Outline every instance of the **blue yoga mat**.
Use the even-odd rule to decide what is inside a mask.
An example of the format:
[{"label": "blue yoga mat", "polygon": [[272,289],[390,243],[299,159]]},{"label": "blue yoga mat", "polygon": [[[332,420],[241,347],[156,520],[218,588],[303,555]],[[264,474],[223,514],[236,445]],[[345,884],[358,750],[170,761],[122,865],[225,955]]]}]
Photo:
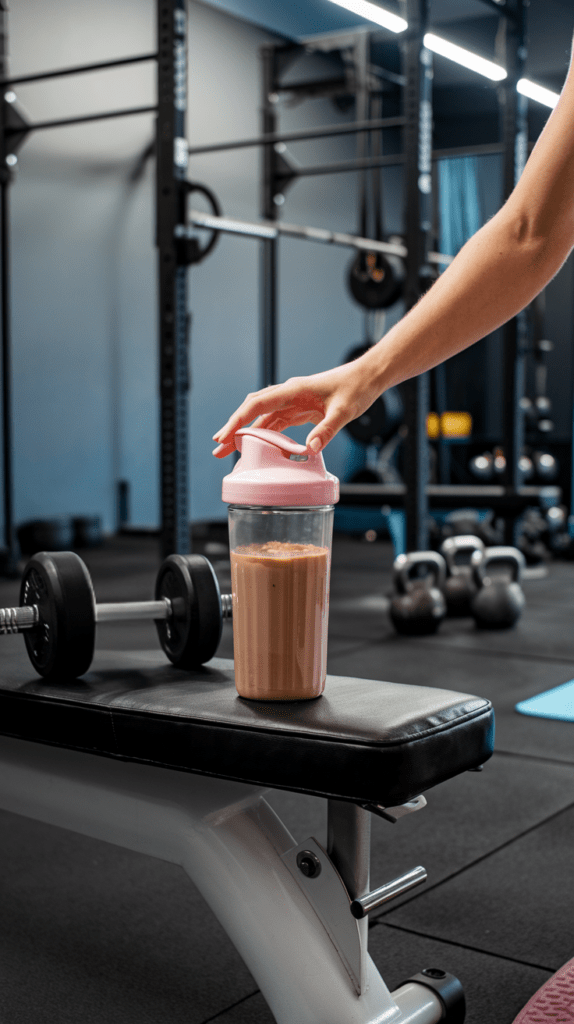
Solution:
[{"label": "blue yoga mat", "polygon": [[520,713],[532,716],[574,722],[574,679],[559,686],[516,704],[515,709]]}]

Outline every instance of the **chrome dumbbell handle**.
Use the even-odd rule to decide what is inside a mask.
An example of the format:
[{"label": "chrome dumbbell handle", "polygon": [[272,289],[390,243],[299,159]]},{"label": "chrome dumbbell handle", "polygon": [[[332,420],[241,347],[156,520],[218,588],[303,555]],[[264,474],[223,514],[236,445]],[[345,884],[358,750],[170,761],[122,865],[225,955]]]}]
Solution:
[{"label": "chrome dumbbell handle", "polygon": [[[171,601],[167,597],[155,601],[96,604],[96,622],[104,622],[130,620],[168,620],[173,614]],[[232,618],[232,594],[221,595],[222,619]]]},{"label": "chrome dumbbell handle", "polygon": [[425,882],[427,878],[427,873],[425,868],[421,866],[417,867],[385,884],[364,896],[352,901],[351,906],[351,912],[355,918],[360,919],[367,915],[368,913],[394,898]]},{"label": "chrome dumbbell handle", "polygon": [[[168,620],[172,615],[172,607],[171,602],[167,597],[156,601],[113,603],[96,604],[95,615],[96,622],[128,621],[141,620]],[[40,622],[39,609],[37,605],[30,605],[21,607],[0,609],[0,634],[20,633],[35,627]],[[232,618],[232,594],[221,595],[222,611],[223,619]]]},{"label": "chrome dumbbell handle", "polygon": [[39,610],[36,605],[13,608],[8,608],[0,609],[0,634],[6,634],[19,633],[35,627],[39,621]]},{"label": "chrome dumbbell handle", "polygon": [[172,614],[172,607],[170,599],[165,598],[156,601],[97,604],[95,612],[96,623],[129,620],[168,620]]}]

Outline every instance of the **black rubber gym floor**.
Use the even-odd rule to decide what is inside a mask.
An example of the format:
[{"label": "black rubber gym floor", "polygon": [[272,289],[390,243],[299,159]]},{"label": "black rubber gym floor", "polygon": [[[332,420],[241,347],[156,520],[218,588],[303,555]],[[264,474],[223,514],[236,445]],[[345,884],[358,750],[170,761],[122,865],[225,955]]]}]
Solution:
[{"label": "black rubber gym floor", "polygon": [[[428,868],[428,884],[370,916],[369,951],[391,989],[425,966],[439,966],[459,976],[468,997],[467,1024],[509,1024],[528,999],[574,952],[574,724],[517,715],[515,703],[574,677],[574,637],[571,625],[574,564],[550,563],[548,577],[525,582],[527,609],[515,629],[499,633],[477,631],[469,620],[447,621],[435,638],[397,638],[387,618],[392,550],[388,543],[371,544],[339,536],[334,539],[328,673],[444,687],[491,698],[497,717],[496,752],[481,774],[466,773],[427,793],[428,808],[393,825],[373,817],[372,887],[419,863]],[[5,1024],[166,1024],[273,1024],[272,1015],[238,954],[197,891],[178,867],[13,815],[0,814],[0,1021]],[[119,536],[98,550],[81,553],[90,568],[99,601],[149,599],[160,558],[155,538]],[[276,791],[267,796],[299,842],[311,835],[326,842],[326,803],[318,799]],[[114,624],[98,626],[98,647],[113,650],[157,647],[148,623]],[[231,589],[226,549],[211,541],[194,545],[213,560],[223,591]],[[0,582],[0,605],[17,601],[18,583]],[[232,657],[232,627],[226,623],[219,656]],[[22,644],[21,637],[6,637],[0,644]]]}]

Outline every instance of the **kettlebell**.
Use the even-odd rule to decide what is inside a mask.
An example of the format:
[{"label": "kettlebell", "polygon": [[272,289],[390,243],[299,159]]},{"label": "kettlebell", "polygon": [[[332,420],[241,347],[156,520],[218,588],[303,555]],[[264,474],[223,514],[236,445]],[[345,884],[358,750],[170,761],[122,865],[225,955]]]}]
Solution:
[{"label": "kettlebell", "polygon": [[[393,567],[393,573],[396,592],[391,601],[390,610],[390,618],[397,632],[407,635],[427,635],[435,632],[446,614],[446,603],[442,591],[446,577],[446,564],[442,554],[432,551],[399,555],[395,560]],[[424,577],[414,575],[424,568],[428,570]]]},{"label": "kettlebell", "polygon": [[[485,549],[485,553],[475,552],[471,557],[474,579],[479,589],[472,601],[472,613],[479,628],[495,629],[508,628],[515,624],[521,614],[526,602],[520,583],[525,564],[525,559],[521,551],[511,546],[498,546]],[[506,567],[509,571],[504,575],[492,571],[496,565]]]},{"label": "kettlebell", "polygon": [[443,592],[445,597],[448,616],[458,617],[471,615],[471,603],[478,589],[471,564],[471,557],[475,553],[484,555],[485,547],[482,541],[474,535],[464,535],[447,538],[443,543],[440,550],[445,559],[448,573],[445,583]]}]

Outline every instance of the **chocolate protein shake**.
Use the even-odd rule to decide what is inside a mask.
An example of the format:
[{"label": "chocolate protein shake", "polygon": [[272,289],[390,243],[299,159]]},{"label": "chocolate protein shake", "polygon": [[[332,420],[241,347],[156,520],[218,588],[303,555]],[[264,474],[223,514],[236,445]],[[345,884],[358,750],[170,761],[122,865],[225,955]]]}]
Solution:
[{"label": "chocolate protein shake", "polygon": [[262,700],[302,700],[318,697],[325,688],[330,557],[329,548],[312,545],[269,541],[263,544],[242,545],[231,551],[235,676],[237,691],[241,697]]},{"label": "chocolate protein shake", "polygon": [[[339,481],[325,469],[323,457],[281,433],[264,428],[248,427],[236,431],[234,443],[241,456],[222,484],[222,499],[229,504],[228,512],[232,587],[235,674],[236,687],[240,697],[261,701],[302,701],[320,697],[326,684],[328,602],[334,506],[339,496]],[[230,452],[230,446],[220,446],[214,453],[222,457]]]}]

